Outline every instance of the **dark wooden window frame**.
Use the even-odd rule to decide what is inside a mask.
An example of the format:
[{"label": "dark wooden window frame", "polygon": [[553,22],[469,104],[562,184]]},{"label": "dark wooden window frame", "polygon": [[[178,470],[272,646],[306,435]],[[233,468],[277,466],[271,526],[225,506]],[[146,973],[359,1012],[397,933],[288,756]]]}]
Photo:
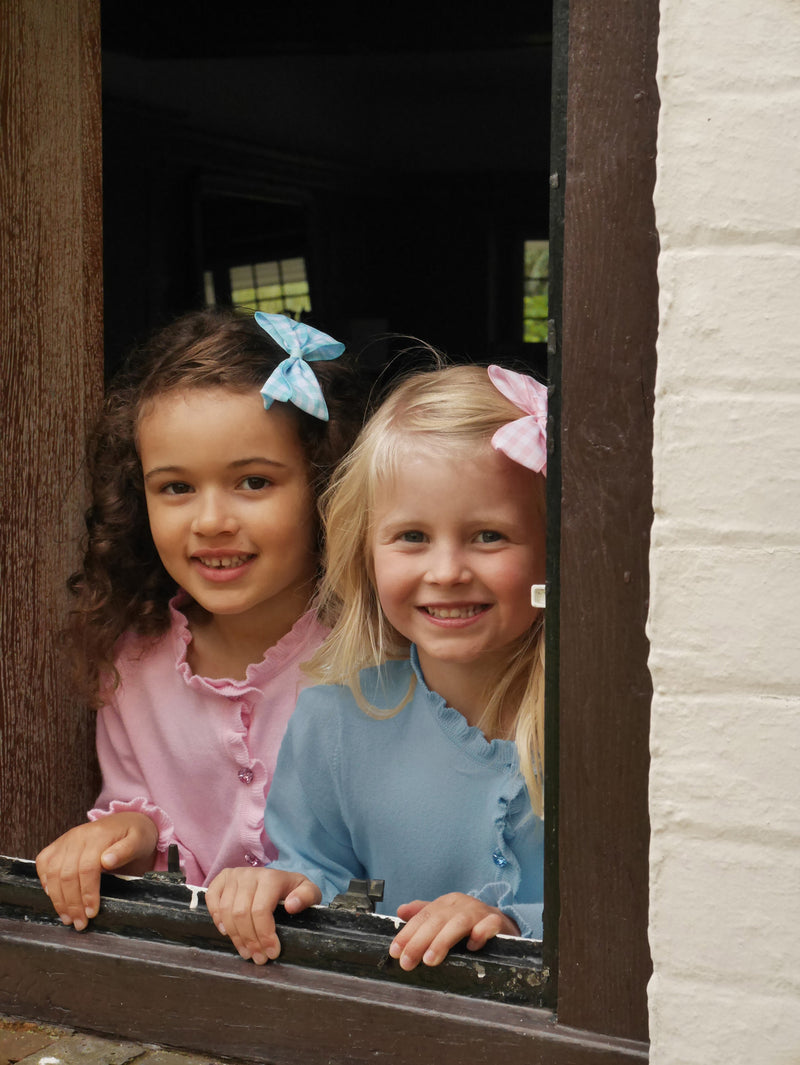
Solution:
[{"label": "dark wooden window frame", "polygon": [[476,1001],[439,991],[382,984],[368,979],[279,965],[259,969],[236,958],[173,943],[143,942],[91,933],[79,936],[67,929],[3,921],[0,930],[0,1012],[255,1060],[300,1063],[379,1056],[391,1061],[491,1062],[616,1063],[647,1060],[647,789],[650,686],[645,633],[651,493],[652,408],[657,320],[656,237],[652,204],[658,100],[655,85],[658,0],[556,0],[554,34],[553,223],[551,234],[553,328],[550,347],[554,448],[549,469],[551,500],[548,676],[549,706],[545,962],[550,971],[549,1010]]}]

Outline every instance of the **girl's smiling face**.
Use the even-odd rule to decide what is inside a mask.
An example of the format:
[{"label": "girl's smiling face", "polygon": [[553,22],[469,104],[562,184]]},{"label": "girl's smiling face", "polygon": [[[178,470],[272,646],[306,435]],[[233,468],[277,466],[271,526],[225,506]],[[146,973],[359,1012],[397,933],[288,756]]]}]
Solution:
[{"label": "girl's smiling face", "polygon": [[465,671],[487,679],[503,666],[509,645],[533,625],[541,611],[531,606],[531,585],[545,581],[545,523],[535,489],[534,474],[488,446],[474,450],[414,452],[400,464],[397,474],[377,494],[370,548],[375,585],[385,616],[400,633],[417,645],[421,667],[429,686],[447,698],[447,690],[456,674]]},{"label": "girl's smiling face", "polygon": [[243,393],[223,387],[177,389],[156,397],[146,405],[139,420],[137,437],[152,537],[163,565],[177,584],[213,616],[247,615],[254,625],[282,636],[306,608],[314,589],[317,568],[315,502],[309,483],[307,462],[292,415],[276,404],[266,411],[258,390]]}]

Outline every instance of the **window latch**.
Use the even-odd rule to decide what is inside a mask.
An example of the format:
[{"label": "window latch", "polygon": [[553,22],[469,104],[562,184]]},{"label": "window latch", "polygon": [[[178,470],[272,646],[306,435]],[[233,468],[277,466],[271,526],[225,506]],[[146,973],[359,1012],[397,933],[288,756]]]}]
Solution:
[{"label": "window latch", "polygon": [[362,912],[374,913],[376,903],[383,900],[385,881],[378,879],[368,879],[352,878],[346,891],[335,896],[329,905],[329,909],[341,909]]},{"label": "window latch", "polygon": [[144,873],[144,879],[152,882],[174,884],[186,884],[186,878],[185,873],[180,864],[179,851],[177,844],[173,843],[168,845],[167,870],[163,871],[149,871]]}]

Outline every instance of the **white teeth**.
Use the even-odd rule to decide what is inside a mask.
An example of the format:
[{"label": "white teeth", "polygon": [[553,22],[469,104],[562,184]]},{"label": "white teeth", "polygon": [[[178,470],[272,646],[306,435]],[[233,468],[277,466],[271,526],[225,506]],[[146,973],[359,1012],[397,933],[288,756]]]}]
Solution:
[{"label": "white teeth", "polygon": [[469,618],[474,616],[481,612],[483,607],[479,605],[472,606],[448,608],[441,608],[429,606],[424,609],[433,617],[439,619]]},{"label": "white teeth", "polygon": [[210,568],[220,569],[223,568],[232,568],[244,564],[250,556],[246,555],[242,555],[223,558],[199,558],[201,564]]}]

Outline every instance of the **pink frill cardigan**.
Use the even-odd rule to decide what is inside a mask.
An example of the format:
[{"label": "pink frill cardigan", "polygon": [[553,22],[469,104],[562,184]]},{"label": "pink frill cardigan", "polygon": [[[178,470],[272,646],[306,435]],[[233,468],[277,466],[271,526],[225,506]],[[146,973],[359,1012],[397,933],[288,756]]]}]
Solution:
[{"label": "pink frill cardigan", "polygon": [[191,637],[186,618],[172,601],[170,630],[154,645],[132,635],[124,638],[116,661],[121,680],[112,700],[98,712],[97,749],[103,777],[102,791],[88,817],[91,821],[117,811],[140,811],[151,817],[159,830],[157,869],[165,869],[168,844],[176,842],[189,884],[206,885],[223,867],[263,864],[277,855],[264,830],[264,808],[282,738],[300,690],[309,683],[299,666],[308,660],[328,632],[310,611],[301,617],[287,635],[267,651],[262,661],[249,666],[245,680],[209,679],[193,674],[186,659]]}]

